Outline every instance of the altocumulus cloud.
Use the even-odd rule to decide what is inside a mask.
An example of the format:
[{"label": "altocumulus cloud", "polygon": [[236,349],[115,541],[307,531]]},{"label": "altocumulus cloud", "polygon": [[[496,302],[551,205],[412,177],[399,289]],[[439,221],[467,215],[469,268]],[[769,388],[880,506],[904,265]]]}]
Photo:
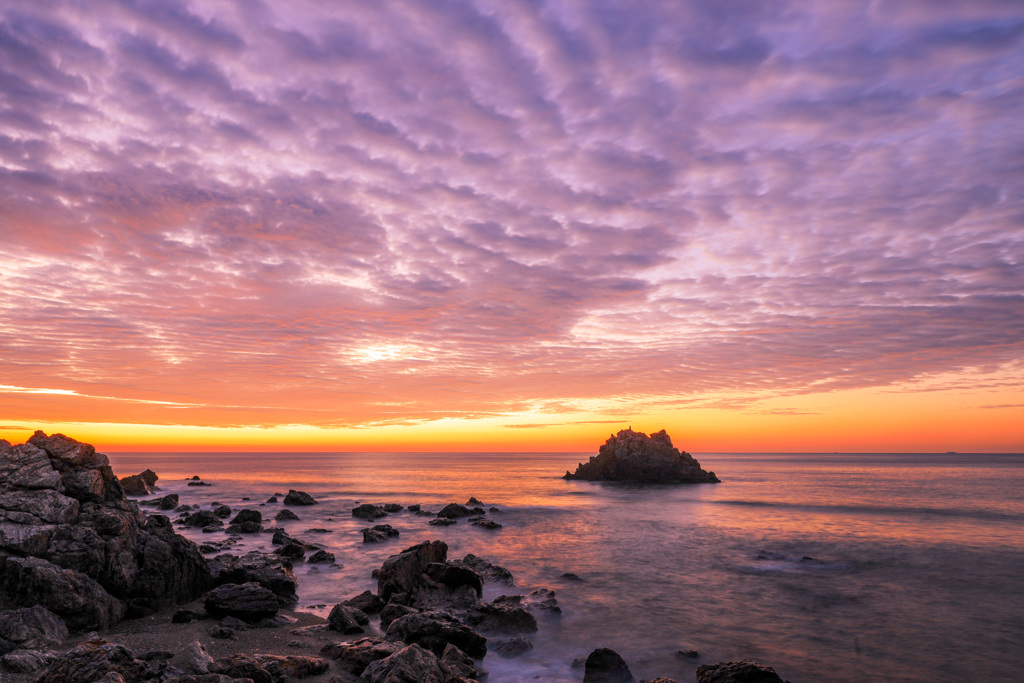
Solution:
[{"label": "altocumulus cloud", "polygon": [[[122,0],[5,2],[0,5],[0,368],[5,386],[61,388],[78,395],[133,399],[136,419],[199,423],[362,425],[502,414],[557,402],[571,412],[576,401],[677,401],[706,392],[876,386],[964,367],[996,367],[1024,359],[1024,78],[1024,7],[1013,1],[796,1],[382,0],[345,2]],[[69,403],[64,419],[85,418]]]}]

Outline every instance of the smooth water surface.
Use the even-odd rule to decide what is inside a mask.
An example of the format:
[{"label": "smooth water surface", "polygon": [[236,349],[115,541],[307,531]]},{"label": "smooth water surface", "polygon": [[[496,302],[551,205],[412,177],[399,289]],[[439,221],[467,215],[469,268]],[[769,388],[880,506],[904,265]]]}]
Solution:
[{"label": "smooth water surface", "polygon": [[[342,568],[318,569],[296,562],[301,608],[325,614],[335,603],[376,585],[370,574],[386,557],[422,540],[444,539],[452,559],[472,552],[513,571],[516,587],[486,585],[484,598],[543,587],[555,590],[562,616],[540,615],[532,652],[511,661],[490,654],[484,661],[493,681],[582,679],[569,663],[599,646],[622,653],[638,680],[660,676],[694,682],[697,664],[746,658],[762,659],[793,683],[820,681],[1011,681],[1024,666],[1024,456],[929,454],[696,454],[704,468],[714,470],[724,482],[717,485],[635,486],[566,481],[559,477],[587,455],[568,454],[121,454],[109,456],[119,476],[154,468],[163,491],[180,493],[182,503],[260,508],[267,526],[283,526],[291,535],[320,544],[335,553]],[[429,518],[402,511],[382,520],[400,530],[400,538],[384,544],[363,544],[360,530],[370,525],[350,516],[357,502],[418,504],[435,511],[448,502],[465,503],[471,495],[501,511],[489,515],[505,526],[492,532],[462,522],[452,527],[428,527]],[[291,488],[311,492],[321,505],[293,508],[301,521],[273,522],[280,504],[260,503]],[[272,548],[267,534],[248,538],[236,548]],[[213,487],[185,487],[184,478],[199,474]],[[183,528],[194,541],[210,541],[210,535]],[[678,649],[699,651],[696,661],[676,655]],[[582,583],[561,578],[566,571],[580,575]],[[330,534],[305,533],[313,527],[329,528]]]}]

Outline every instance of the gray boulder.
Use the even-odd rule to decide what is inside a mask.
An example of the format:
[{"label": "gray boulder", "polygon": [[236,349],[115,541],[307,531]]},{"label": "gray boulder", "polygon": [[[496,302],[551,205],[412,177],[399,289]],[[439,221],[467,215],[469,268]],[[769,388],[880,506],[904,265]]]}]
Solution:
[{"label": "gray boulder", "polygon": [[216,584],[257,582],[275,594],[281,606],[288,606],[297,603],[297,581],[293,571],[293,566],[291,560],[272,554],[253,551],[241,556],[222,554],[210,561],[210,569]]},{"label": "gray boulder", "polygon": [[213,659],[199,641],[192,641],[183,650],[179,652],[170,659],[169,664],[174,667],[186,673],[197,674],[205,674],[209,672],[209,665],[213,663]]},{"label": "gray boulder", "polygon": [[408,644],[418,644],[432,651],[437,655],[442,655],[448,643],[454,645],[467,654],[475,658],[483,658],[487,651],[487,639],[446,612],[440,611],[426,611],[406,615],[392,622],[387,629],[387,639],[394,641],[402,641]]},{"label": "gray boulder", "polygon": [[319,504],[314,498],[306,492],[294,490],[289,490],[283,501],[285,505],[306,506]]},{"label": "gray boulder", "polygon": [[378,594],[386,603],[394,595],[400,593],[410,594],[423,585],[424,572],[428,564],[447,561],[447,545],[441,541],[425,541],[388,558],[379,570],[378,579]]},{"label": "gray boulder", "polygon": [[375,637],[368,637],[353,642],[349,641],[328,644],[321,649],[320,654],[336,662],[336,667],[353,676],[360,676],[372,662],[383,659],[403,649],[405,645]]},{"label": "gray boulder", "polygon": [[40,650],[58,646],[68,635],[68,627],[57,615],[40,605],[26,608],[0,611],[0,654],[5,654],[17,649]]},{"label": "gray boulder", "polygon": [[352,510],[352,516],[365,519],[375,519],[381,517],[387,516],[388,513],[380,506],[366,503],[368,504],[361,504]]},{"label": "gray boulder", "polygon": [[142,679],[147,669],[146,664],[135,657],[131,650],[122,645],[98,638],[88,641],[60,655],[34,683],[92,683],[115,680],[115,678],[104,678],[112,674],[122,677],[123,681],[138,681]]},{"label": "gray boulder", "polygon": [[621,656],[613,650],[606,648],[598,648],[591,652],[585,663],[584,683],[632,683],[634,679],[627,665]]},{"label": "gray boulder", "polygon": [[399,531],[395,529],[389,524],[380,524],[373,527],[362,530],[363,540],[364,543],[377,543],[386,541],[399,536]]},{"label": "gray boulder", "polygon": [[110,595],[99,583],[79,572],[59,567],[45,560],[33,557],[9,557],[0,557],[0,586],[14,605],[29,606],[40,605],[62,618],[71,630],[86,631],[106,629],[120,621],[127,614],[124,603]]}]

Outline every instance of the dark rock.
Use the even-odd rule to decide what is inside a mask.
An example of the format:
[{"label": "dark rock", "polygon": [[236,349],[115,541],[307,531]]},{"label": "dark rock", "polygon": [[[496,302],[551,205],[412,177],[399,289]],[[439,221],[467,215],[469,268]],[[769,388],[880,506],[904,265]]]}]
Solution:
[{"label": "dark rock", "polygon": [[143,478],[139,475],[131,475],[120,478],[120,484],[125,494],[129,495],[142,496],[151,495],[153,491]]},{"label": "dark rock", "polygon": [[52,664],[58,657],[57,652],[39,650],[23,649],[18,649],[0,657],[0,670],[5,670],[14,673],[33,673],[41,670]]},{"label": "dark rock", "polygon": [[561,579],[562,578],[569,581],[578,582],[582,582],[584,581],[581,577],[574,573],[570,572],[566,572],[561,575]]},{"label": "dark rock", "polygon": [[167,664],[186,673],[195,674],[204,674],[208,673],[209,665],[213,663],[213,659],[199,641],[191,641],[184,649],[173,656]]},{"label": "dark rock", "polygon": [[197,481],[201,480],[201,477],[198,475],[193,475],[190,480]]},{"label": "dark rock", "polygon": [[258,654],[255,659],[269,672],[274,675],[276,680],[282,680],[286,677],[299,679],[312,677],[325,673],[329,670],[329,663],[324,659],[317,657],[289,655]]},{"label": "dark rock", "polygon": [[306,561],[310,564],[327,563],[335,563],[335,555],[332,553],[322,549],[318,549],[309,556]]},{"label": "dark rock", "polygon": [[511,586],[514,582],[514,578],[511,572],[507,568],[492,564],[488,561],[473,554],[467,554],[463,559],[452,561],[452,564],[462,565],[471,569],[484,580]]},{"label": "dark rock", "polygon": [[44,560],[33,557],[0,557],[0,586],[14,605],[27,606],[40,605],[62,618],[69,628],[76,631],[104,630],[115,624],[125,616],[127,610],[123,602],[112,596],[96,581],[78,571],[62,568]]},{"label": "dark rock", "polygon": [[454,645],[467,654],[475,658],[483,658],[487,651],[487,639],[483,636],[445,612],[437,611],[427,611],[409,614],[391,622],[387,630],[387,638],[394,641],[400,640],[408,644],[419,644],[438,655],[443,654],[445,648],[449,643]]},{"label": "dark rock", "polygon": [[275,683],[275,677],[254,657],[248,654],[236,653],[216,660],[209,667],[210,673],[219,674],[238,679],[249,679],[254,683]]},{"label": "dark rock", "polygon": [[242,524],[248,522],[262,523],[262,516],[261,511],[249,509],[243,509],[237,513],[235,517],[231,521],[231,525]]},{"label": "dark rock", "polygon": [[519,636],[512,638],[492,641],[489,648],[500,656],[506,658],[514,658],[520,656],[533,649],[533,644],[531,640],[523,636]]},{"label": "dark rock", "polygon": [[276,496],[272,496],[266,500],[266,503],[278,503],[279,501],[278,497]]},{"label": "dark rock", "polygon": [[187,483],[187,486],[192,487],[207,487],[212,485],[202,481],[191,481]]},{"label": "dark rock", "polygon": [[293,512],[286,508],[281,510],[275,515],[275,519],[279,521],[288,520],[299,520],[299,517]]},{"label": "dark rock", "polygon": [[367,614],[375,614],[381,612],[385,605],[384,601],[378,596],[367,590],[360,594],[344,601],[342,604],[359,610]]},{"label": "dark rock", "polygon": [[484,632],[501,633],[512,633],[516,634],[537,632],[538,628],[536,620],[530,612],[521,607],[498,603],[480,603],[467,612],[465,619],[468,624]]},{"label": "dark rock", "polygon": [[673,679],[665,677],[660,677],[653,679],[646,679],[641,681],[641,683],[675,683],[677,682]]},{"label": "dark rock", "polygon": [[294,505],[305,506],[318,504],[314,498],[306,492],[294,490],[289,490],[289,493],[284,497],[284,505]]},{"label": "dark rock", "polygon": [[223,522],[216,516],[213,510],[200,510],[187,517],[184,521],[186,526],[195,527],[222,526]]},{"label": "dark rock", "polygon": [[591,481],[624,481],[646,483],[719,483],[714,473],[702,470],[698,462],[690,454],[680,451],[673,446],[670,438],[664,430],[648,436],[644,433],[626,429],[611,437],[600,447],[599,454],[586,463],[580,463],[575,473],[566,472],[564,478]]},{"label": "dark rock", "polygon": [[254,521],[246,521],[241,523],[234,523],[229,525],[225,530],[228,533],[237,533],[242,534],[261,533],[264,529],[262,525]]},{"label": "dark rock", "polygon": [[378,576],[378,594],[386,603],[394,593],[410,593],[422,585],[424,572],[428,564],[439,562],[445,562],[447,557],[447,545],[440,541],[425,541],[404,550],[401,554],[391,556],[383,563]]},{"label": "dark rock", "polygon": [[584,683],[632,683],[634,679],[626,663],[619,654],[609,648],[598,648],[591,652],[586,661],[585,666]]},{"label": "dark rock", "polygon": [[253,623],[261,619],[276,616],[279,606],[277,596],[270,590],[255,582],[240,584],[225,584],[214,589],[206,599],[204,605],[207,612],[215,617],[222,616],[232,616],[248,623]]},{"label": "dark rock", "polygon": [[402,505],[395,503],[388,503],[381,506],[385,512],[392,513],[401,511],[403,509]]},{"label": "dark rock", "polygon": [[698,651],[693,649],[678,649],[675,653],[677,656],[692,659],[696,659],[700,656]]},{"label": "dark rock", "polygon": [[403,605],[394,603],[388,603],[381,609],[380,616],[380,620],[381,628],[386,630],[392,622],[406,615],[416,613],[420,610]]},{"label": "dark rock", "polygon": [[360,678],[364,683],[448,683],[449,675],[442,666],[437,655],[416,644],[411,644],[388,657],[370,663]]},{"label": "dark rock", "polygon": [[399,536],[399,531],[395,529],[390,525],[386,524],[380,524],[370,528],[362,530],[363,540],[364,543],[374,543],[383,542]]},{"label": "dark rock", "polygon": [[40,650],[58,646],[68,635],[68,627],[56,614],[41,606],[37,605],[28,608],[0,611],[0,655],[19,649]]},{"label": "dark rock", "polygon": [[157,499],[156,505],[158,509],[166,511],[173,510],[176,508],[179,503],[179,495],[172,493]]},{"label": "dark rock", "polygon": [[183,609],[181,610],[177,610],[173,615],[171,619],[172,623],[188,623],[205,618],[205,613],[192,610]]},{"label": "dark rock", "polygon": [[477,513],[474,511],[469,509],[465,506],[454,503],[450,503],[443,508],[437,513],[437,517],[442,518],[448,518],[452,519],[457,518],[470,517]]},{"label": "dark rock", "polygon": [[407,509],[411,512],[420,512],[421,508],[420,504],[411,504],[413,505],[409,505]]},{"label": "dark rock", "polygon": [[211,637],[217,639],[223,639],[227,640],[236,638],[238,632],[234,629],[222,626],[213,626],[208,632]]},{"label": "dark rock", "polygon": [[301,544],[295,543],[289,543],[275,551],[275,554],[294,560],[300,559],[304,557],[306,550]]},{"label": "dark rock", "polygon": [[306,533],[314,533],[321,534],[332,533],[332,529],[320,528],[310,528],[306,530]]},{"label": "dark rock", "polygon": [[320,654],[335,661],[338,668],[354,676],[360,676],[370,663],[383,659],[403,649],[403,645],[375,637],[371,637],[352,642],[333,643],[326,645],[321,649]]},{"label": "dark rock", "polygon": [[221,518],[226,518],[230,516],[232,512],[230,507],[226,505],[218,505],[213,508],[213,512],[216,517]]},{"label": "dark rock", "polygon": [[131,650],[122,645],[97,638],[88,641],[60,655],[34,683],[93,683],[99,681],[109,674],[118,674],[126,681],[137,681],[142,678],[147,668],[145,663],[135,657]]},{"label": "dark rock", "polygon": [[429,563],[424,569],[423,573],[433,581],[452,589],[467,586],[473,590],[478,598],[482,593],[482,579],[476,572],[465,566],[444,562]]},{"label": "dark rock", "polygon": [[470,680],[475,680],[487,676],[487,672],[476,667],[473,659],[457,647],[449,643],[445,648],[441,658],[441,663],[447,672],[452,676]]},{"label": "dark rock", "polygon": [[449,518],[435,518],[437,519],[430,520],[427,524],[434,526],[449,526],[457,524],[457,520]]},{"label": "dark rock", "polygon": [[5,440],[0,440],[0,489],[18,488],[55,490],[63,487],[60,473],[54,468],[49,456],[45,450],[30,443],[14,446]]},{"label": "dark rock", "polygon": [[209,563],[216,584],[256,582],[273,592],[277,596],[280,606],[288,606],[297,602],[296,590],[297,583],[290,560],[271,554],[254,551],[240,557],[228,554],[218,556]]},{"label": "dark rock", "polygon": [[701,666],[696,669],[697,683],[786,683],[772,668],[762,663],[752,660],[741,660],[743,661],[725,662]]},{"label": "dark rock", "polygon": [[477,507],[485,505],[475,497],[470,497],[470,498],[465,505],[468,506],[472,506]]},{"label": "dark rock", "polygon": [[329,629],[348,635],[364,633],[364,630],[360,624],[356,614],[357,610],[342,603],[334,606],[328,617]]},{"label": "dark rock", "polygon": [[487,529],[500,529],[503,525],[499,523],[492,520],[486,519],[472,521],[472,525],[475,526]]},{"label": "dark rock", "polygon": [[381,506],[369,504],[361,504],[352,510],[352,516],[365,519],[375,519],[381,517],[387,516],[387,514]]}]

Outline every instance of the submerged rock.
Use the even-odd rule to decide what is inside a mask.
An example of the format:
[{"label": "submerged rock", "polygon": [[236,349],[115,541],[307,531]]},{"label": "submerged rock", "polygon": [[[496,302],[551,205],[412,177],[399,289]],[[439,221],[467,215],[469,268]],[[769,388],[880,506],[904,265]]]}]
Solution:
[{"label": "submerged rock", "polygon": [[473,554],[467,554],[463,559],[452,561],[452,564],[456,564],[468,567],[477,573],[482,579],[510,586],[515,582],[511,571],[503,567],[492,564],[488,561]]},{"label": "submerged rock", "polygon": [[399,536],[399,531],[395,529],[389,524],[380,524],[373,527],[362,530],[363,540],[364,543],[377,543],[386,541]]},{"label": "submerged rock", "polygon": [[725,662],[699,666],[696,671],[698,683],[787,683],[770,667],[762,663],[752,660],[741,660],[743,661]]},{"label": "submerged rock", "polygon": [[585,663],[584,683],[632,683],[634,679],[626,663],[619,654],[609,648],[598,648],[591,652]]},{"label": "submerged rock", "polygon": [[644,433],[626,429],[611,437],[600,447],[599,454],[586,463],[580,463],[575,473],[566,472],[563,478],[571,480],[635,482],[642,483],[716,483],[720,481],[713,472],[704,471],[691,455],[674,447],[670,438],[664,430],[648,436]]},{"label": "submerged rock", "polygon": [[388,513],[380,506],[366,503],[368,504],[361,504],[352,510],[352,516],[365,519],[375,519],[381,517],[387,516]]}]

